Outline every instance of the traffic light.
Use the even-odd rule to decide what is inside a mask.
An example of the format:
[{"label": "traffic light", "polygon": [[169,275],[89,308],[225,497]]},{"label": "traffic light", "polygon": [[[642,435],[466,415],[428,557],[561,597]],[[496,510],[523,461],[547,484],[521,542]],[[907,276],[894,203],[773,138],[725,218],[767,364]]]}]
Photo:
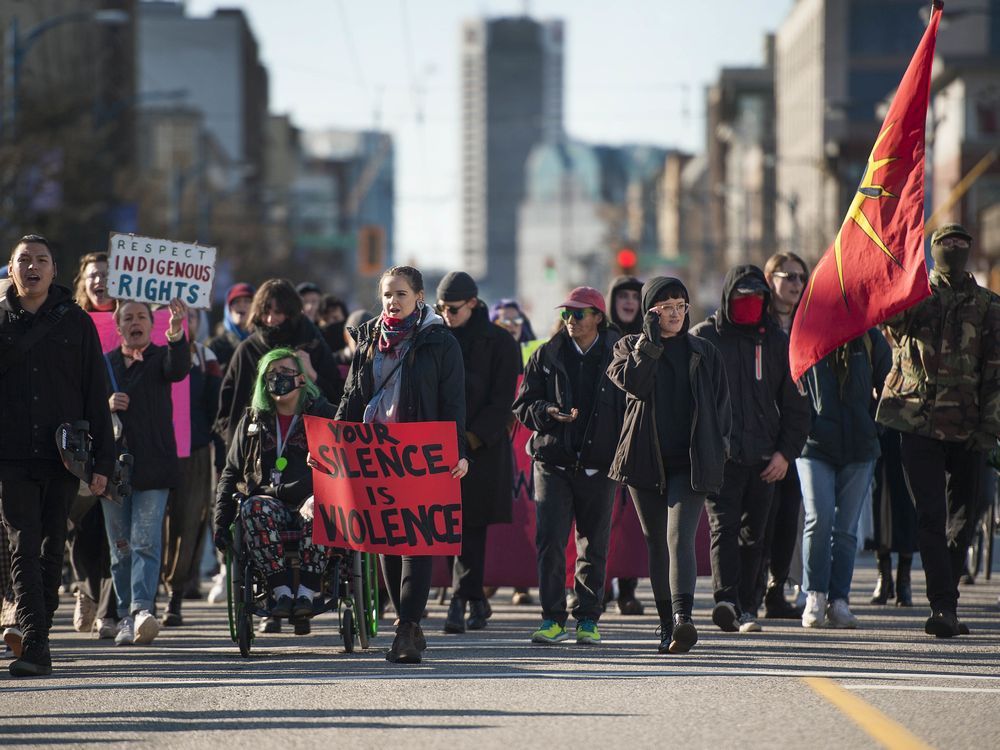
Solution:
[{"label": "traffic light", "polygon": [[636,268],[638,259],[635,251],[628,247],[624,247],[618,250],[616,258],[620,273],[627,275],[633,274]]},{"label": "traffic light", "polygon": [[381,225],[366,225],[359,228],[357,236],[357,246],[358,258],[357,267],[359,275],[366,277],[378,276],[384,270],[386,263],[385,232]]}]

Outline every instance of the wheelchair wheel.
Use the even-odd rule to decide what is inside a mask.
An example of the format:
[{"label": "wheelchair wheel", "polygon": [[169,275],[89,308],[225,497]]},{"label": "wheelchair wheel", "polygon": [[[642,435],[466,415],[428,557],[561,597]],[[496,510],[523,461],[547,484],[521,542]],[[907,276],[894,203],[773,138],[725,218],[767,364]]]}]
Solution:
[{"label": "wheelchair wheel", "polygon": [[240,529],[238,523],[230,527],[233,540],[232,548],[226,550],[225,557],[227,604],[227,614],[231,638],[233,642],[238,642],[237,621],[242,599],[243,572],[233,552],[242,542]]},{"label": "wheelchair wheel", "polygon": [[355,630],[356,630],[353,607],[346,607],[341,614],[341,631],[344,647],[346,653],[353,653],[354,649]]},{"label": "wheelchair wheel", "polygon": [[363,555],[364,577],[363,583],[364,601],[366,605],[364,622],[366,626],[366,631],[370,639],[378,636],[378,624],[380,613],[378,575],[379,577],[377,555],[366,553]]},{"label": "wheelchair wheel", "polygon": [[362,649],[369,649],[370,643],[372,616],[369,600],[368,583],[369,561],[370,555],[359,552],[352,552],[352,558],[351,591],[354,604],[355,628]]},{"label": "wheelchair wheel", "polygon": [[252,563],[248,557],[242,569],[242,583],[239,602],[237,609],[237,641],[242,657],[249,657],[254,636],[253,621],[253,614],[255,606]]}]

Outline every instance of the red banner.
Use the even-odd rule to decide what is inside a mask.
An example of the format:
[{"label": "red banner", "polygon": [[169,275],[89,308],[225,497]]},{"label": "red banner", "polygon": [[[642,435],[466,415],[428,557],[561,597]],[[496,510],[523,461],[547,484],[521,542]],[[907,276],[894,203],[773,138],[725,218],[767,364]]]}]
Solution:
[{"label": "red banner", "polygon": [[305,422],[310,454],[323,469],[313,471],[315,506],[313,536],[319,544],[374,553],[401,555],[458,555],[461,551],[462,508],[460,482],[450,475],[458,460],[457,437],[454,422],[431,422],[396,424],[355,424],[306,415]]}]

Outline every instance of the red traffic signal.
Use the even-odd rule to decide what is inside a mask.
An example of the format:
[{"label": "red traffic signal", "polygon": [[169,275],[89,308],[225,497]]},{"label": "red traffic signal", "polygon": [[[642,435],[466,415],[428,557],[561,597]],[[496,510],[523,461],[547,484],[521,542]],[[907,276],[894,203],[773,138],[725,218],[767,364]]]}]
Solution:
[{"label": "red traffic signal", "polygon": [[617,254],[617,262],[622,271],[631,271],[637,266],[637,254],[631,248],[621,248]]}]

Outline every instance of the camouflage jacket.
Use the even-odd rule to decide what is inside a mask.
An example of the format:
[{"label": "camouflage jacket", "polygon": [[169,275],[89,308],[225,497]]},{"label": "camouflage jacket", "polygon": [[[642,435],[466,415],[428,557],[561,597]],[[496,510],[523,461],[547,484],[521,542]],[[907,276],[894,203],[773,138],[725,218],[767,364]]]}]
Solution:
[{"label": "camouflage jacket", "polygon": [[970,441],[980,449],[989,449],[1000,435],[1000,297],[979,286],[969,274],[954,286],[947,278],[933,269],[930,275],[932,295],[885,323],[896,343],[891,372],[886,379],[877,413],[877,422],[895,429],[939,440],[958,442]]}]

